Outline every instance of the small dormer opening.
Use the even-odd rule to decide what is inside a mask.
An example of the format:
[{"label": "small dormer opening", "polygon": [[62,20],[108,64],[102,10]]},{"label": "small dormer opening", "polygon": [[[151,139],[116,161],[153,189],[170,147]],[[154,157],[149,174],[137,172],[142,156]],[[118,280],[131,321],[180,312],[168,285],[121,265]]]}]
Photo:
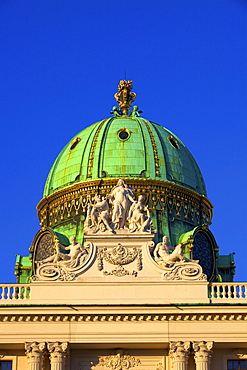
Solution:
[{"label": "small dormer opening", "polygon": [[177,140],[172,136],[171,136],[167,138],[172,146],[177,149],[179,149],[179,145]]},{"label": "small dormer opening", "polygon": [[76,137],[72,142],[70,148],[70,150],[73,150],[81,140],[81,138],[80,137]]}]

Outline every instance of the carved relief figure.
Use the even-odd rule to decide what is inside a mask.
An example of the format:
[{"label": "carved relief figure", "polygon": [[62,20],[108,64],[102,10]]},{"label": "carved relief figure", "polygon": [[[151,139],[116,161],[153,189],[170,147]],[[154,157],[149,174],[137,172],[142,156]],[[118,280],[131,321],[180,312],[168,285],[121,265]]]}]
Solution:
[{"label": "carved relief figure", "polygon": [[[183,250],[183,246],[182,244],[178,244],[175,248],[170,245],[169,242],[169,238],[165,235],[162,242],[157,244],[153,252],[155,261],[162,266],[168,267],[172,267],[176,262],[192,262],[197,263],[200,261],[196,260],[192,260],[184,256],[182,250]],[[172,253],[170,253],[170,250],[172,250]]]},{"label": "carved relief figure", "polygon": [[[128,219],[129,223],[129,227],[131,232],[139,231],[144,232],[150,232],[151,230],[152,222],[150,216],[149,210],[147,206],[145,206],[144,202],[145,198],[142,194],[138,197],[138,201],[133,202],[132,206],[130,207]],[[145,213],[146,211],[147,215]]]},{"label": "carved relief figure", "polygon": [[[84,260],[87,256],[87,251],[83,248],[81,244],[77,242],[75,237],[71,237],[70,239],[71,243],[69,246],[65,247],[58,242],[58,239],[55,243],[55,251],[54,255],[50,256],[47,258],[41,261],[38,262],[41,264],[47,263],[49,262],[53,263],[57,263],[60,261],[64,261],[65,264],[69,266],[74,267],[74,265],[77,265],[78,261],[79,258],[83,257]],[[61,252],[60,252],[60,249],[67,250],[70,252],[66,254]]]},{"label": "carved relief figure", "polygon": [[125,227],[128,215],[131,204],[132,203],[134,202],[134,198],[133,200],[134,195],[132,189],[128,187],[124,180],[123,179],[119,179],[117,185],[112,189],[110,195],[106,198],[110,199],[113,204],[112,222],[113,222],[115,230],[116,229],[120,229]]}]

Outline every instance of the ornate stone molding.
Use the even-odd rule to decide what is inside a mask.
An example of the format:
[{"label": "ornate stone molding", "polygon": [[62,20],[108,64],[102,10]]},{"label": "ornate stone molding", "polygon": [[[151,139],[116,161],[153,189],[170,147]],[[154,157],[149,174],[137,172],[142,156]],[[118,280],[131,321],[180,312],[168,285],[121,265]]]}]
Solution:
[{"label": "ornate stone molding", "polygon": [[88,322],[114,322],[123,321],[140,322],[156,321],[160,322],[165,321],[196,321],[208,321],[206,322],[215,321],[234,321],[232,322],[240,321],[247,322],[247,314],[218,314],[214,313],[206,314],[152,314],[137,314],[94,314],[90,315],[86,314],[45,314],[47,315],[39,314],[34,314],[12,315],[12,314],[0,316],[0,322],[79,322],[83,321]]},{"label": "ornate stone molding", "polygon": [[124,354],[120,352],[115,355],[105,356],[101,357],[99,361],[99,365],[107,367],[111,369],[112,370],[127,370],[133,367],[137,366],[141,363],[140,359],[137,358],[133,356],[128,355],[124,355]]},{"label": "ornate stone molding", "polygon": [[29,369],[30,370],[41,370],[43,365],[44,356],[45,344],[44,342],[38,343],[40,342],[26,342],[25,345],[26,355],[28,359]]},{"label": "ornate stone molding", "polygon": [[[104,248],[100,248],[97,253],[98,267],[99,271],[103,271],[103,275],[114,275],[119,277],[129,275],[137,276],[137,270],[130,271],[124,268],[123,266],[131,263],[137,260],[137,269],[139,272],[142,268],[142,252],[140,248],[132,248],[132,249],[125,247],[119,242],[118,245],[112,249]],[[114,265],[117,267],[115,269],[109,272],[104,269],[104,261],[112,265]]]},{"label": "ornate stone molding", "polygon": [[[157,180],[145,179],[145,183],[142,179],[128,179],[128,185],[131,186],[136,194],[145,194],[146,202],[151,210],[159,209],[166,212],[171,215],[173,214],[178,218],[184,219],[190,221],[193,225],[210,224],[212,216],[212,211],[213,205],[205,196],[201,196],[192,190],[161,180]],[[112,188],[116,183],[116,179],[102,179],[100,180],[92,180],[86,181],[69,186],[56,192],[41,200],[37,207],[41,225],[45,225],[53,227],[62,220],[69,217],[80,214],[85,214],[88,204],[93,202],[95,194],[100,194],[104,196],[110,193]]]},{"label": "ornate stone molding", "polygon": [[170,348],[169,355],[172,360],[174,368],[174,370],[186,370],[191,346],[191,342],[185,342],[179,341],[177,342],[170,342]]},{"label": "ornate stone molding", "polygon": [[64,370],[67,356],[68,352],[68,344],[67,342],[61,343],[63,342],[48,342],[47,344],[47,348],[50,354],[51,368],[51,370]]},{"label": "ornate stone molding", "polygon": [[200,341],[196,342],[193,342],[194,357],[195,359],[196,365],[198,370],[209,370],[210,368],[211,359],[212,355],[213,342],[212,341],[208,342],[204,341]]}]

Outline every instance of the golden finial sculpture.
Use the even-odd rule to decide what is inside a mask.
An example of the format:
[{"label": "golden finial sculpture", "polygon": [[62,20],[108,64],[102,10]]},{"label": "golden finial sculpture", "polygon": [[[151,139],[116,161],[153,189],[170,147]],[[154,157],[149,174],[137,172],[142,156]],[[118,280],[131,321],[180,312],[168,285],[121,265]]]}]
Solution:
[{"label": "golden finial sculpture", "polygon": [[119,104],[120,108],[125,116],[126,115],[127,115],[132,103],[135,99],[136,97],[136,93],[132,92],[131,93],[132,87],[132,82],[134,81],[130,80],[126,81],[127,80],[120,80],[118,87],[118,93],[114,94],[114,96],[116,100]]}]

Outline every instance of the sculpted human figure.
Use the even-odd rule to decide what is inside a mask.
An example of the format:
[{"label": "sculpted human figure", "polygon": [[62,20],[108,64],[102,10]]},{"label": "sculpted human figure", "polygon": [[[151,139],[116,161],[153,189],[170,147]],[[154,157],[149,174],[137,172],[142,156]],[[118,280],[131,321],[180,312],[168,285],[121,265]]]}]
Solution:
[{"label": "sculpted human figure", "polygon": [[171,244],[169,244],[169,240],[168,236],[163,236],[162,242],[158,243],[155,248],[153,254],[154,254],[154,258],[156,262],[162,261],[171,253],[169,252],[174,250],[174,247],[171,246]]},{"label": "sculpted human figure", "polygon": [[[87,252],[80,243],[77,243],[76,238],[77,237],[71,237],[70,239],[71,243],[69,246],[65,247],[62,245],[57,241],[55,243],[55,254],[41,261],[37,261],[41,264],[43,264],[49,262],[56,263],[62,260],[63,261],[67,261],[73,263],[77,258],[83,256],[83,254],[86,258]],[[70,252],[66,254],[61,252],[60,252],[60,249],[67,250]]]},{"label": "sculpted human figure", "polygon": [[[192,260],[184,256],[183,255],[183,245],[179,244],[174,248],[168,243],[169,241],[168,237],[163,237],[163,241],[162,243],[158,243],[154,250],[154,258],[156,262],[167,267],[171,267],[177,262],[192,262],[197,263],[200,261],[196,260]],[[170,250],[173,250],[171,254]]]},{"label": "sculpted human figure", "polygon": [[90,228],[95,228],[95,232],[97,232],[99,228],[100,224],[101,220],[102,221],[106,228],[112,233],[112,229],[109,223],[109,205],[107,199],[102,199],[101,201],[101,197],[99,195],[95,195],[95,199],[96,203],[94,204],[90,204],[91,208],[90,210],[91,214],[90,213],[91,220],[91,224]]},{"label": "sculpted human figure", "polygon": [[[141,194],[138,198],[138,200],[134,202],[130,208],[129,213],[128,219],[130,226],[130,231],[133,232],[137,230],[143,232],[149,232],[151,228],[152,224],[148,207],[144,204],[145,197]],[[146,212],[147,214],[144,213]]]},{"label": "sculpted human figure", "polygon": [[124,228],[127,218],[131,204],[134,202],[134,198],[133,200],[134,195],[132,189],[128,187],[124,180],[123,179],[119,179],[116,186],[112,189],[110,195],[106,198],[110,199],[113,204],[112,222],[113,222],[115,228],[118,229]]}]

